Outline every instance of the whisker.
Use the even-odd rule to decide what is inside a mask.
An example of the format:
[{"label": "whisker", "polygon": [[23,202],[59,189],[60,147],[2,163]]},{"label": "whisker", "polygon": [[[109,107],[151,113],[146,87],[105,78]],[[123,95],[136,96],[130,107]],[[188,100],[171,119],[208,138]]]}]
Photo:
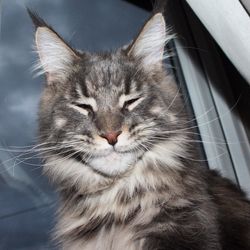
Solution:
[{"label": "whisker", "polygon": [[228,145],[236,145],[240,143],[236,142],[224,142],[208,141],[201,140],[187,139],[177,139],[165,137],[155,136],[151,136],[150,138],[164,141],[168,141],[183,142],[191,142],[204,143],[211,144]]},{"label": "whisker", "polygon": [[168,152],[176,156],[178,156],[185,159],[191,160],[195,162],[207,162],[209,160],[213,160],[217,159],[221,157],[226,153],[224,149],[223,152],[223,153],[218,155],[214,157],[212,157],[208,159],[203,160],[191,158],[185,155],[180,154],[168,149],[166,149],[166,148],[156,144],[150,143],[152,142],[147,141],[147,143],[151,144],[153,146],[158,147],[164,151]]},{"label": "whisker", "polygon": [[168,105],[166,112],[165,110],[166,114],[170,109],[174,103],[176,99],[179,95],[179,94],[181,87],[180,85],[176,93],[169,106]]}]

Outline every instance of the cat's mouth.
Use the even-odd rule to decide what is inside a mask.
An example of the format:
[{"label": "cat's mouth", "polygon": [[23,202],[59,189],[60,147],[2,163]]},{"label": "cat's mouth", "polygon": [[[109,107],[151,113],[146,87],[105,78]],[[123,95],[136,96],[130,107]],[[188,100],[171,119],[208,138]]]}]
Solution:
[{"label": "cat's mouth", "polygon": [[97,158],[102,157],[106,157],[114,155],[122,155],[127,154],[134,153],[136,152],[135,147],[132,147],[128,149],[127,147],[127,149],[114,147],[112,147],[102,150],[95,150],[92,155],[94,157],[90,157],[92,158],[96,157]]},{"label": "cat's mouth", "polygon": [[99,150],[101,151],[96,150],[93,154],[91,158],[97,158],[108,157],[114,155],[127,153],[130,151],[119,151],[114,148],[109,148],[111,149]]},{"label": "cat's mouth", "polygon": [[88,162],[88,165],[94,169],[98,171],[107,175],[111,175],[111,176],[123,173],[131,167],[136,163],[137,159],[136,155],[131,152],[118,152],[113,149],[112,151],[105,153],[107,154],[98,155],[97,153],[96,157],[92,157]]}]

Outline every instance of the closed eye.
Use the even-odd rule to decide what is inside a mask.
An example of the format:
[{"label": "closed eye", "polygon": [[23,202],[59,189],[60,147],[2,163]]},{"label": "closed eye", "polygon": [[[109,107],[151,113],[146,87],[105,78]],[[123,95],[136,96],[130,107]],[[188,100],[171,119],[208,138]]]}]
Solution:
[{"label": "closed eye", "polygon": [[79,112],[85,115],[85,116],[89,116],[91,113],[93,116],[94,112],[93,108],[92,106],[88,104],[80,103],[79,103],[74,102],[68,105],[72,108],[73,108]]},{"label": "closed eye", "polygon": [[123,105],[123,109],[128,109],[130,111],[134,109],[144,98],[140,97],[136,97],[138,98],[135,98],[125,101]]},{"label": "closed eye", "polygon": [[133,103],[140,99],[140,97],[132,99],[131,99],[127,101],[124,102],[124,105],[125,107],[128,106]]},{"label": "closed eye", "polygon": [[92,112],[94,112],[92,106],[88,104],[78,103],[74,103],[74,105],[78,107],[86,110]]}]

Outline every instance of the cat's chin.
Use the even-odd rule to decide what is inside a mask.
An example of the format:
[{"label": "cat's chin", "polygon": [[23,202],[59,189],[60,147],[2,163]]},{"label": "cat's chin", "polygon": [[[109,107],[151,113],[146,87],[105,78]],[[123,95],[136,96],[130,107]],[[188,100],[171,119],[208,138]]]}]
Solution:
[{"label": "cat's chin", "polygon": [[90,167],[91,167],[99,172],[109,176],[115,176],[121,174],[125,172],[131,167],[135,164],[137,159],[135,155],[131,153],[119,153],[114,151],[109,154],[105,156],[95,157],[97,158],[92,158],[88,163]]}]

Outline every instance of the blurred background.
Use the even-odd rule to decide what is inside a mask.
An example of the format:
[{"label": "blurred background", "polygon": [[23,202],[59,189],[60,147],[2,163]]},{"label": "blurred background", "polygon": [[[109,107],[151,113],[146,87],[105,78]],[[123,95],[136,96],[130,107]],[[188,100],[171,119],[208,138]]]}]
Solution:
[{"label": "blurred background", "polygon": [[[50,239],[50,234],[56,219],[56,209],[58,202],[57,194],[42,173],[41,161],[35,147],[37,138],[37,112],[39,99],[44,83],[44,77],[34,78],[31,69],[37,58],[33,50],[33,26],[26,10],[26,6],[36,11],[60,34],[75,48],[91,51],[109,50],[126,44],[132,40],[149,16],[154,1],[126,0],[77,0],[73,1],[65,0],[0,0],[0,250],[49,250],[56,249]],[[199,3],[208,3],[214,1],[197,1],[193,6],[193,0],[175,0],[169,2],[165,17],[173,32],[177,34],[177,38],[167,46],[166,50],[175,55],[165,64],[180,86],[185,100],[185,106],[193,117],[199,138],[203,142],[198,145],[206,166],[217,170],[237,184],[250,195],[250,148],[249,144],[250,132],[250,89],[247,76],[244,72],[242,67],[232,62],[234,58],[227,51],[224,45],[213,32],[213,26],[202,21],[203,13],[198,11]],[[229,34],[225,33],[225,37],[237,37],[241,27],[245,27],[239,16],[239,27],[231,27]],[[233,1],[239,3],[239,11],[243,9],[241,4],[245,2],[244,11],[249,10],[247,2]],[[220,22],[214,25],[224,33],[226,27]],[[238,44],[232,44],[236,51],[240,51],[243,47]],[[229,6],[231,1],[226,0],[224,7]],[[242,52],[247,55],[250,45]],[[219,15],[221,21],[227,15]],[[210,11],[205,13],[216,13],[216,10]],[[232,8],[237,12],[237,7]],[[160,0],[160,4],[166,1]]]}]

